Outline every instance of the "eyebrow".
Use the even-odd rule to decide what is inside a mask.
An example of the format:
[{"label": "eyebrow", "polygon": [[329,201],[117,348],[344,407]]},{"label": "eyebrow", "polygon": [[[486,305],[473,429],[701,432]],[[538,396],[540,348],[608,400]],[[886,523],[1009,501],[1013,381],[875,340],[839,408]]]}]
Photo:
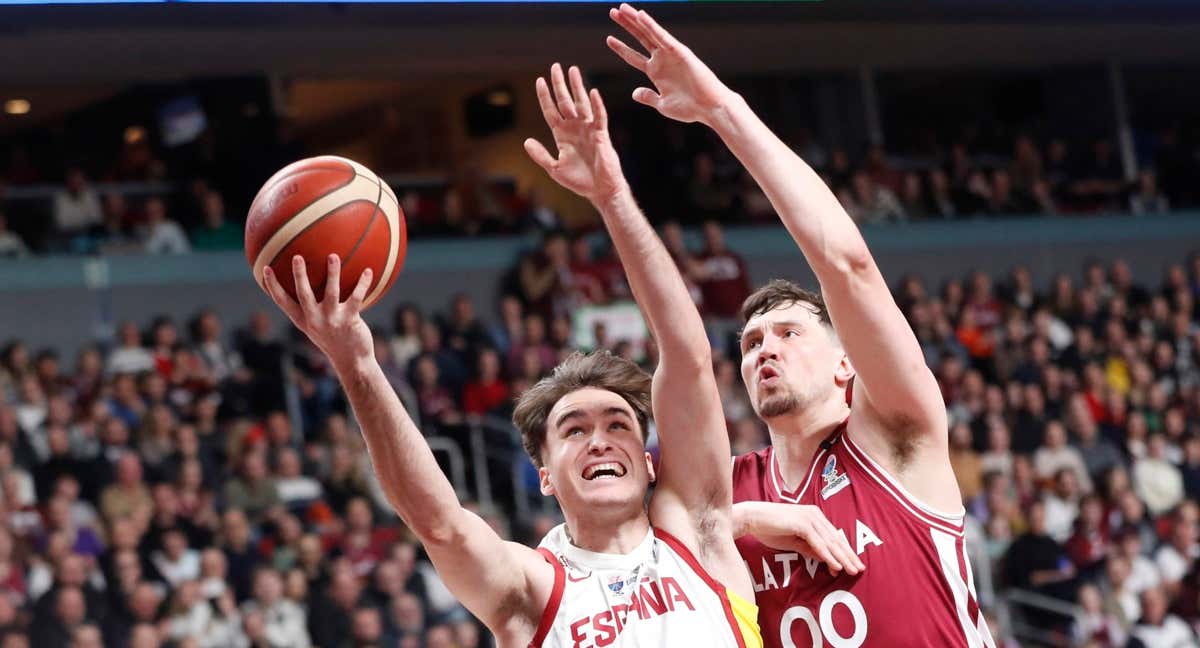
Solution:
[{"label": "eyebrow", "polygon": [[[561,427],[564,422],[573,418],[580,418],[586,416],[586,411],[581,409],[572,409],[560,415],[555,423],[555,428]],[[627,418],[632,418],[628,411],[619,407],[614,406],[604,409],[601,413],[602,416],[622,415]]]},{"label": "eyebrow", "polygon": [[779,320],[762,323],[750,328],[743,328],[738,334],[738,338],[739,342],[746,337],[747,334],[760,330],[764,324],[772,328],[791,327],[795,327],[802,328],[806,326],[804,323],[798,320]]}]

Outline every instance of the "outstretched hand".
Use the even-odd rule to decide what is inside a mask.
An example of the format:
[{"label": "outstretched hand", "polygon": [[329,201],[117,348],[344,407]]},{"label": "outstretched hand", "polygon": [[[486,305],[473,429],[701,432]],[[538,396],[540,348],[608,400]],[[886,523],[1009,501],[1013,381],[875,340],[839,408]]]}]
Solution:
[{"label": "outstretched hand", "polygon": [[593,88],[589,93],[585,88],[580,70],[574,66],[569,69],[570,89],[559,64],[552,65],[550,77],[554,92],[543,77],[536,80],[536,92],[543,115],[551,131],[558,153],[557,159],[536,138],[525,139],[524,146],[529,156],[559,184],[596,204],[606,201],[627,190],[628,186],[621,169],[619,159],[612,145],[607,126],[607,113],[599,92]]},{"label": "outstretched hand", "polygon": [[715,114],[728,99],[732,92],[695,54],[655,21],[647,12],[635,9],[623,2],[619,8],[610,9],[610,17],[636,39],[649,56],[645,55],[612,35],[605,42],[618,56],[633,67],[645,73],[655,88],[638,87],[633,93],[634,100],[654,108],[667,117],[686,123],[699,122],[712,126]]},{"label": "outstretched hand", "polygon": [[363,272],[349,297],[343,302],[340,295],[341,259],[335,254],[329,254],[327,261],[327,275],[323,297],[318,303],[309,281],[304,258],[298,255],[292,258],[292,269],[297,299],[293,299],[283,289],[270,266],[263,268],[263,285],[270,297],[299,329],[305,333],[319,349],[327,355],[335,367],[344,366],[359,359],[373,357],[373,340],[368,326],[361,316],[364,300],[372,281],[372,270],[368,268]]},{"label": "outstretched hand", "polygon": [[866,567],[851,548],[845,535],[834,527],[817,506],[766,502],[742,502],[734,505],[734,515],[741,529],[757,538],[762,543],[772,548],[795,551],[807,558],[815,559],[826,564],[832,573],[843,571],[852,576],[862,572]]}]

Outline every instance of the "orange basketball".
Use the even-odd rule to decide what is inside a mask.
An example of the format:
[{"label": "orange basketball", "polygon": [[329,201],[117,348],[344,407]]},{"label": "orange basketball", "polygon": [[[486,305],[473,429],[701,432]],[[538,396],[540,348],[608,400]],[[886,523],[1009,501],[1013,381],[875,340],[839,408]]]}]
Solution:
[{"label": "orange basketball", "polygon": [[340,294],[343,300],[351,293],[363,271],[371,267],[373,275],[364,303],[364,308],[376,303],[394,282],[405,259],[407,243],[404,215],[392,190],[374,173],[358,162],[335,156],[319,156],[295,162],[278,171],[261,187],[250,208],[245,229],[245,251],[256,281],[262,286],[263,269],[269,265],[288,294],[296,298],[291,261],[294,255],[300,254],[306,261],[308,278],[318,301],[322,298],[326,280],[328,254],[341,256]]}]

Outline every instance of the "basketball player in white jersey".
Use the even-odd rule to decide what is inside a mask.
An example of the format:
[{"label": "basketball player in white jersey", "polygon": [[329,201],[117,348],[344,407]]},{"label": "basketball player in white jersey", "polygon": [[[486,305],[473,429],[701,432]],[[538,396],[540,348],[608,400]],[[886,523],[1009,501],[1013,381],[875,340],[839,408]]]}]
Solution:
[{"label": "basketball player in white jersey", "polygon": [[[558,499],[567,523],[551,532],[538,551],[501,539],[481,518],[464,509],[374,358],[371,332],[359,314],[371,279],[368,269],[344,303],[339,294],[340,259],[331,254],[324,296],[319,303],[309,284],[303,258],[292,259],[298,301],[288,297],[268,267],[261,280],[274,301],[331,360],[362,428],[373,464],[388,500],[420,540],[450,590],[508,647],[673,646],[760,647],[751,582],[733,541],[730,450],[702,323],[670,258],[636,206],[609,140],[604,109],[598,94],[587,95],[577,70],[572,72],[573,96],[559,65],[550,72],[557,103],[544,79],[538,79],[537,94],[559,150],[557,159],[531,140],[525,148],[558,182],[591,200],[605,218],[662,353],[654,382],[633,364],[605,353],[573,357],[521,397],[514,418],[539,470],[542,493]],[[646,510],[646,495],[657,474],[645,446],[652,390],[662,454],[655,492]]]}]

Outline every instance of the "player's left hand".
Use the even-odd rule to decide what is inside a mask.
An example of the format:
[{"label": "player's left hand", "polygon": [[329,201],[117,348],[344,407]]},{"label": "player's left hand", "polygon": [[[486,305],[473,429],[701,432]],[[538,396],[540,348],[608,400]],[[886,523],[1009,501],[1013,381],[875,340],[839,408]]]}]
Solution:
[{"label": "player's left hand", "polygon": [[796,551],[807,558],[815,559],[825,563],[833,574],[843,570],[852,577],[865,570],[865,566],[851,548],[844,534],[835,528],[817,506],[767,502],[740,502],[733,506],[735,527],[740,533],[752,535],[764,544],[773,548]]},{"label": "player's left hand", "polygon": [[545,119],[551,130],[558,153],[557,159],[544,146],[534,138],[525,139],[524,146],[529,156],[559,184],[598,206],[624,192],[629,190],[607,128],[607,112],[597,89],[585,90],[580,70],[574,66],[569,69],[570,89],[560,64],[555,63],[551,68],[550,85],[542,76],[536,80],[536,93]]},{"label": "player's left hand", "polygon": [[622,3],[619,8],[610,9],[610,17],[636,39],[649,55],[642,54],[619,39],[610,35],[605,42],[618,56],[633,67],[645,73],[656,89],[640,87],[633,92],[633,100],[654,108],[666,117],[687,123],[700,122],[712,127],[719,110],[734,93],[692,51],[656,22],[647,12],[635,9],[627,3]]}]

